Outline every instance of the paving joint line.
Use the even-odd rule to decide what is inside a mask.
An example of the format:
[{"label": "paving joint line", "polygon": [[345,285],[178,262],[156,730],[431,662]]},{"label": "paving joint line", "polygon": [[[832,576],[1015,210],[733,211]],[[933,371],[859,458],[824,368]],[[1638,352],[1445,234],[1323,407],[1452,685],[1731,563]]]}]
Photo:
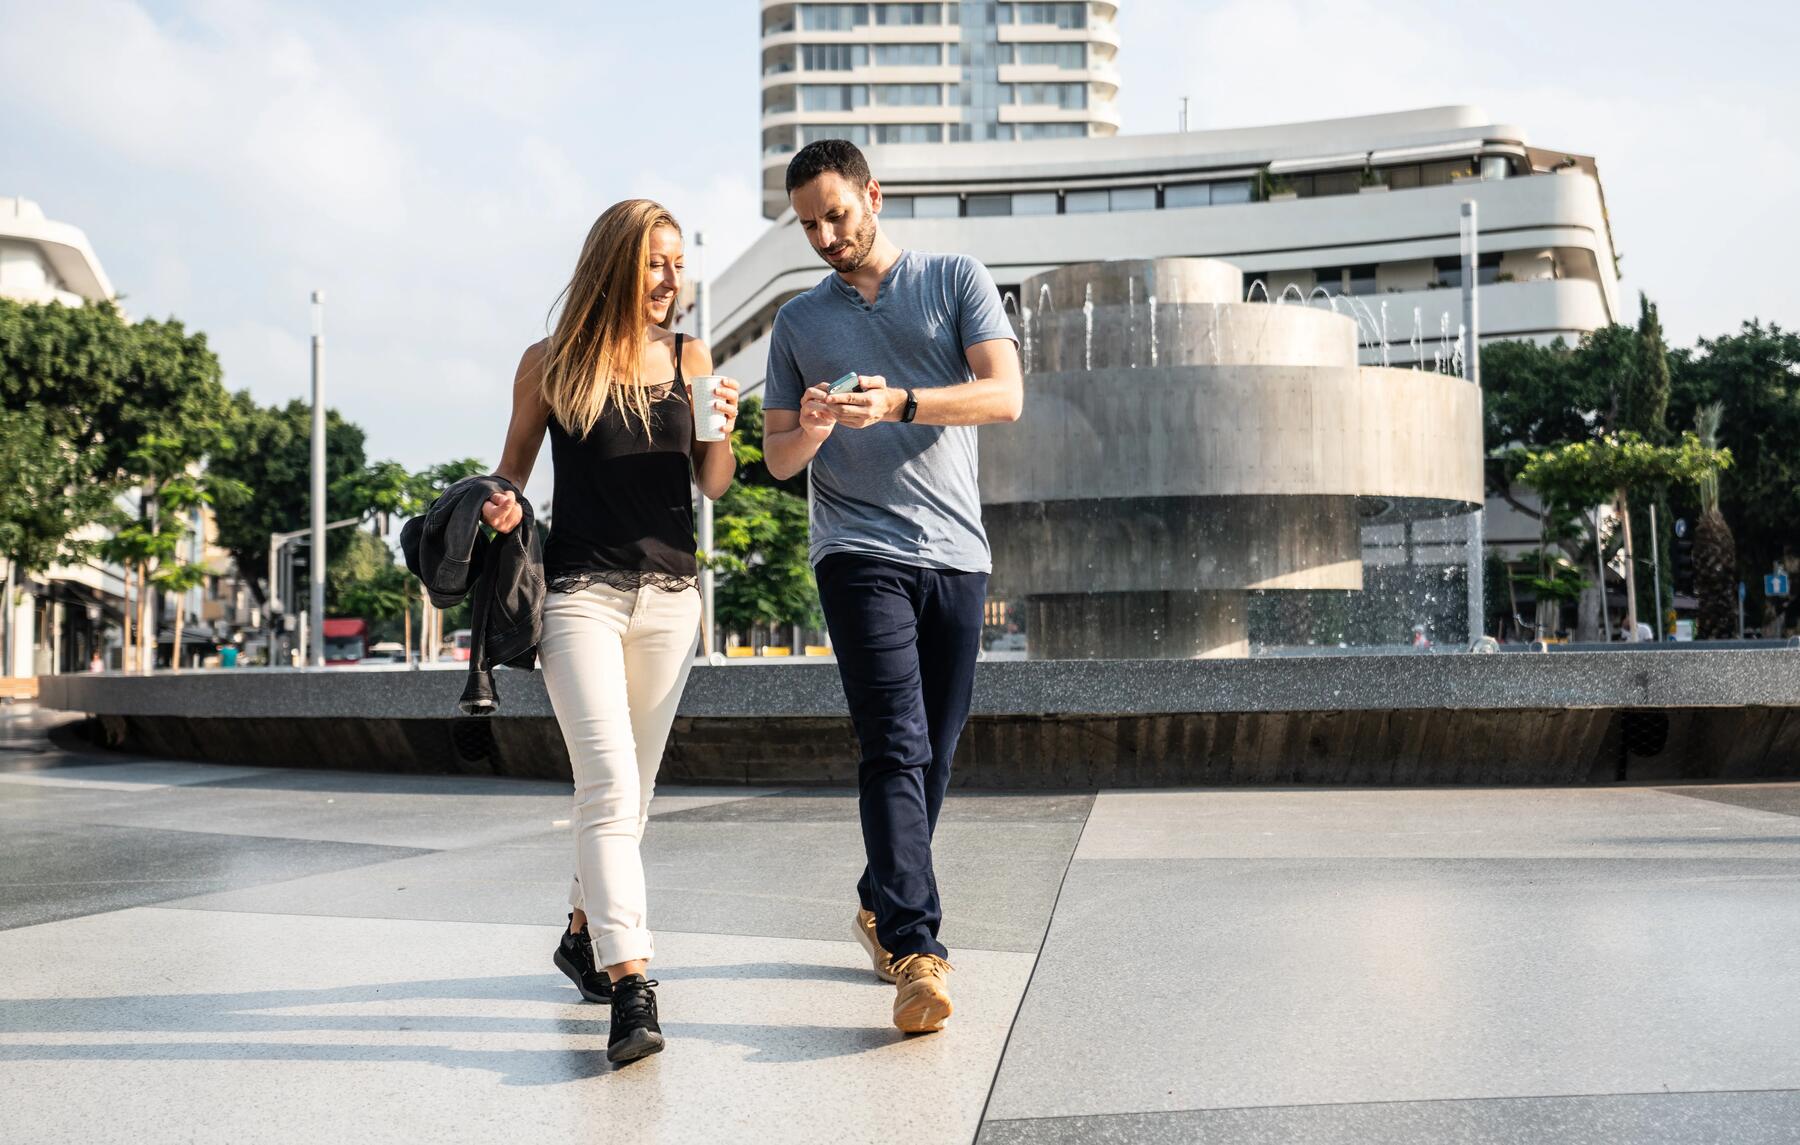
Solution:
[{"label": "paving joint line", "polygon": [[1600,1100],[1615,1098],[1737,1096],[1773,1094],[1800,1094],[1800,1087],[1771,1087],[1769,1088],[1633,1091],[1590,1093],[1424,1098],[1207,1107],[1078,1114],[1052,1114],[994,1119],[995,1123],[1050,1121],[1094,1120],[1130,1117],[1158,1117],[1190,1114],[1264,1112],[1316,1109],[1335,1109],[1392,1106],[1461,1104],[1465,1103]]},{"label": "paving joint line", "polygon": [[1044,930],[1021,992],[995,1064],[992,1078],[974,1129],[971,1145],[978,1141],[983,1126],[988,1121],[988,1112],[1011,1041],[1043,955],[1060,903],[1060,899],[1099,798],[1105,793],[1100,789],[1090,800],[1079,831],[1072,847],[1046,919]]}]

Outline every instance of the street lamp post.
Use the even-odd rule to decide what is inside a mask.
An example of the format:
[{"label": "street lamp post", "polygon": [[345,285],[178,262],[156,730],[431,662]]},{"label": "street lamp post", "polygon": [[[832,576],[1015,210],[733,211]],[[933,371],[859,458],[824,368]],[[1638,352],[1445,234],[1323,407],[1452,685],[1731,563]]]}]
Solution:
[{"label": "street lamp post", "polygon": [[[715,575],[711,564],[714,542],[714,504],[702,491],[699,495],[699,546],[706,560],[700,571],[703,610],[702,633],[702,654],[709,656],[717,649],[715,618]],[[704,232],[695,232],[696,258],[700,271],[696,298],[698,338],[711,349],[710,285],[704,262]],[[723,444],[726,449],[732,448],[729,438]]]},{"label": "street lamp post", "polygon": [[325,472],[326,468],[325,435],[326,421],[323,388],[323,353],[324,349],[323,312],[324,292],[316,289],[311,295],[313,320],[312,349],[311,526],[312,552],[309,563],[310,581],[310,638],[309,663],[314,667],[324,666],[324,611],[326,548]]}]

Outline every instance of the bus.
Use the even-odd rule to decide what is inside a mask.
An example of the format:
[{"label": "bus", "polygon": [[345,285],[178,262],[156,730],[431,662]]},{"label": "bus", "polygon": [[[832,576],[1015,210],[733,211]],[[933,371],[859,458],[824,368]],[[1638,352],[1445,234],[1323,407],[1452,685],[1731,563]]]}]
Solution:
[{"label": "bus", "polygon": [[355,664],[359,663],[366,657],[368,650],[368,622],[359,618],[326,618],[323,623],[324,631],[324,658],[327,666]]}]

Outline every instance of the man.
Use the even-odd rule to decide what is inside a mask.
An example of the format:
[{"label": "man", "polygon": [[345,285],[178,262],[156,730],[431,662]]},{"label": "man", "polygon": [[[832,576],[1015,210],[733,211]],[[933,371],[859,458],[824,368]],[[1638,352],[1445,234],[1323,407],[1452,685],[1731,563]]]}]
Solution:
[{"label": "man", "polygon": [[[950,1014],[947,952],[938,939],[941,913],[930,842],[948,783],[954,750],[969,711],[991,558],[980,516],[975,426],[1018,419],[1024,395],[1016,341],[989,273],[970,257],[902,251],[880,229],[882,193],[861,152],[846,140],[823,140],[803,147],[787,168],[787,191],[803,232],[834,273],[781,308],[773,328],[765,394],[765,462],[778,479],[810,467],[810,554],[860,747],[859,796],[867,866],[860,883],[855,932],[882,978],[896,982],[893,1023],[910,1034],[940,1030]],[[843,375],[856,375],[856,389],[830,392]]]}]

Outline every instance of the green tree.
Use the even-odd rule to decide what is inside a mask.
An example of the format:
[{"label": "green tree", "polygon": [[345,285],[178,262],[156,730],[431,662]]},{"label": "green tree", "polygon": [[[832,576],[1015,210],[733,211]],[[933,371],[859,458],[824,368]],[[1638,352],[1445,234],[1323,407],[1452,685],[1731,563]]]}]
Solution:
[{"label": "green tree", "polygon": [[[210,458],[209,473],[238,482],[248,493],[242,500],[217,510],[218,544],[231,554],[240,574],[266,605],[270,596],[266,571],[270,535],[308,527],[311,513],[311,405],[296,399],[276,408],[260,406],[245,391],[232,398],[230,432],[227,442]],[[369,509],[355,480],[364,472],[364,430],[328,408],[326,419],[327,518],[361,517]]]},{"label": "green tree", "polygon": [[[1691,484],[1732,465],[1730,451],[1707,448],[1694,433],[1685,434],[1679,445],[1659,446],[1646,441],[1633,432],[1624,432],[1527,454],[1520,468],[1520,480],[1536,489],[1548,504],[1579,510],[1611,500],[1625,524],[1626,574],[1628,597],[1627,627],[1636,627],[1635,573],[1631,566],[1630,499],[1633,491],[1679,482]],[[1596,521],[1593,534],[1596,550],[1601,544]]]},{"label": "green tree", "polygon": [[[1691,425],[1701,407],[1717,402],[1723,406],[1719,445],[1730,450],[1735,464],[1720,479],[1718,507],[1735,537],[1736,579],[1748,582],[1750,616],[1761,615],[1768,604],[1762,594],[1762,573],[1800,551],[1800,336],[1777,325],[1751,321],[1734,334],[1700,341],[1695,349],[1671,353],[1672,379],[1671,421]],[[1800,598],[1789,598],[1787,622],[1793,623]]]},{"label": "green tree", "polygon": [[701,555],[717,576],[715,615],[721,625],[747,632],[761,625],[784,624],[815,628],[822,620],[808,552],[808,513],[805,498],[790,491],[793,482],[775,482],[767,471],[760,446],[763,424],[761,402],[753,397],[742,402],[733,447],[740,475],[715,508],[714,531],[715,551]]},{"label": "green tree", "polygon": [[[56,564],[80,560],[95,550],[95,542],[81,536],[92,525],[112,522],[118,515],[112,486],[95,481],[100,459],[91,451],[78,451],[52,431],[53,417],[40,406],[30,405],[20,410],[0,410],[0,555],[8,559],[8,585],[15,585],[23,576],[44,572]],[[12,609],[7,607],[0,628],[9,650]]]}]

